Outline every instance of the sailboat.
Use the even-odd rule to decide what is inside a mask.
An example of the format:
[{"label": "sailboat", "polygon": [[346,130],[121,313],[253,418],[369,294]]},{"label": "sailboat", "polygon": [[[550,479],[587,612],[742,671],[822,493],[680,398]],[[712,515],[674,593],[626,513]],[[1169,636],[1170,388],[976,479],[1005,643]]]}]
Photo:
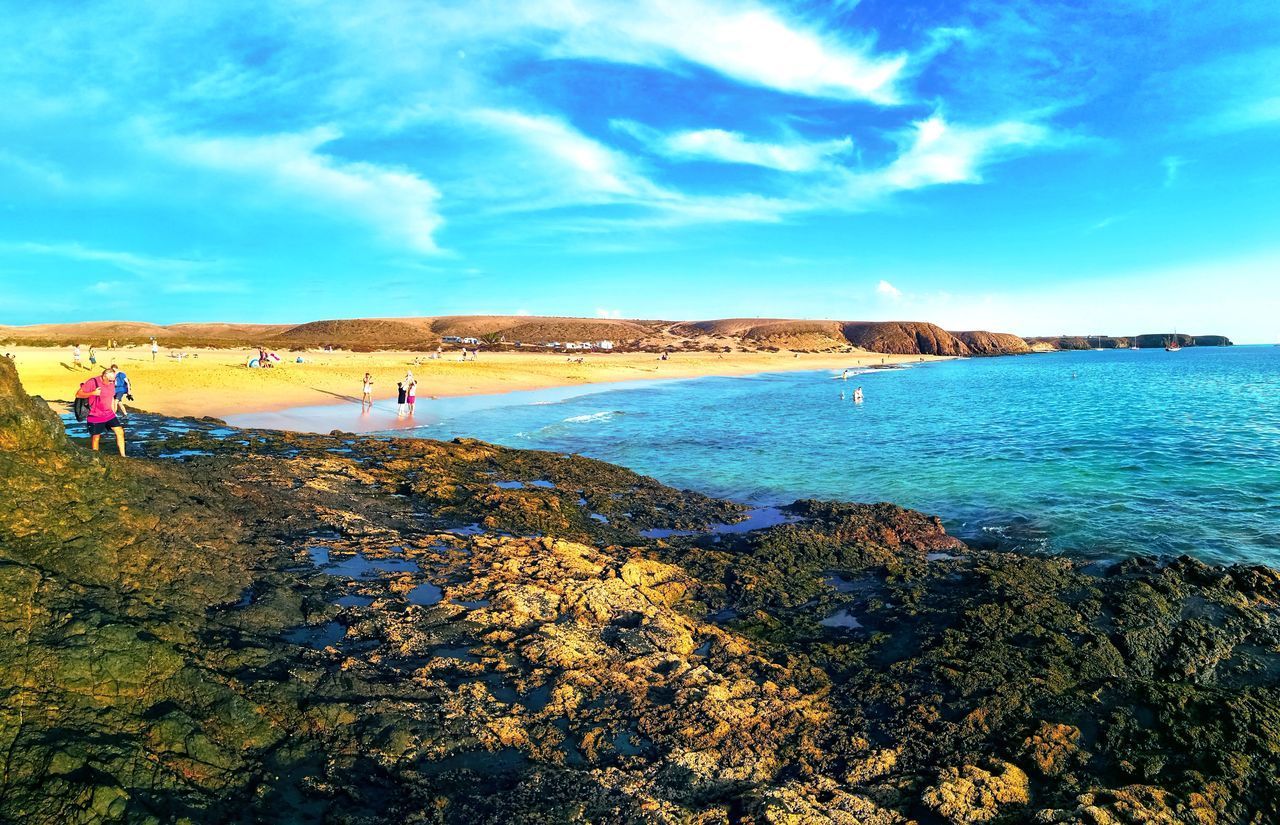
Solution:
[{"label": "sailboat", "polygon": [[1167,338],[1165,345],[1165,351],[1170,352],[1176,352],[1181,351],[1182,347],[1180,343],[1180,340],[1175,330],[1174,336],[1171,339]]}]

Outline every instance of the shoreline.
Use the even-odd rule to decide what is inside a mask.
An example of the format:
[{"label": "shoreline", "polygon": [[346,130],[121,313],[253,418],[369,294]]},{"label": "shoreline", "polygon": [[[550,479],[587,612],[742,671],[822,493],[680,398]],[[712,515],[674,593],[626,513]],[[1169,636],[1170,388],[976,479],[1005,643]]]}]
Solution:
[{"label": "shoreline", "polygon": [[[98,352],[98,364],[90,370],[85,349],[81,368],[76,369],[67,348],[20,346],[12,349],[19,377],[29,394],[63,402],[72,398],[77,384],[114,362],[130,376],[137,409],[164,415],[226,418],[240,415],[279,413],[299,408],[359,403],[362,377],[367,370],[375,380],[374,404],[395,403],[395,384],[411,369],[419,383],[420,400],[644,381],[743,376],[762,373],[869,367],[952,360],[943,356],[898,355],[860,351],[841,353],[694,352],[673,354],[665,363],[651,353],[585,353],[581,365],[559,353],[481,353],[478,361],[460,362],[458,353],[447,353],[438,361],[412,351],[385,351],[370,353],[310,351],[290,354],[273,369],[250,369],[244,366],[247,350],[189,349],[180,361],[164,349],[154,363],[144,346]],[[302,356],[303,364],[287,360]]]}]

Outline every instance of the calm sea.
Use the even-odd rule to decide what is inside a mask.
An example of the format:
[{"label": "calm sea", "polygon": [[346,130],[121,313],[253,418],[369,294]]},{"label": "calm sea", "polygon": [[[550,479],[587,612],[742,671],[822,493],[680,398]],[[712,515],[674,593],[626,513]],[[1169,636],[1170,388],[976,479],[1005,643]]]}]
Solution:
[{"label": "calm sea", "polygon": [[[894,370],[870,370],[841,381],[837,370],[563,390],[421,403],[419,417],[434,422],[411,432],[434,439],[466,436],[515,447],[574,452],[620,464],[675,486],[753,503],[783,503],[806,497],[870,502],[889,501],[939,515],[954,534],[1032,549],[1107,557],[1137,553],[1191,554],[1206,560],[1280,563],[1280,348],[1268,347],[1099,351],[943,362]],[[866,399],[860,406],[849,399],[859,385]]]}]

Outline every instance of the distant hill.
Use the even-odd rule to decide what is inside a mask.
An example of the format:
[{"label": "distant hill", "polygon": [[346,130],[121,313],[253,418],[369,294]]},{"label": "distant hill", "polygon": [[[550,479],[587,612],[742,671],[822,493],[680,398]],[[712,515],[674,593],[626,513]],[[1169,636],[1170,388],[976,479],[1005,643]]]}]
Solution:
[{"label": "distant hill", "polygon": [[1168,333],[1151,333],[1124,337],[1108,336],[1062,336],[1034,337],[1026,339],[1036,349],[1046,348],[1056,350],[1126,349],[1136,346],[1143,349],[1160,349],[1176,337],[1182,347],[1209,346],[1233,346],[1233,342],[1227,337],[1220,335],[1195,335]]},{"label": "distant hill", "polygon": [[[613,341],[618,348],[832,351],[854,348],[883,353],[957,356],[1021,354],[1034,351],[1104,348],[1163,347],[1172,332],[1127,337],[1067,336],[1023,338],[1007,333],[984,331],[948,331],[934,324],[920,321],[859,321],[746,318],[678,321],[525,316],[469,315],[389,318],[328,319],[296,324],[183,323],[166,326],[140,322],[116,321],[0,327],[0,339],[65,345],[103,343],[110,337],[122,343],[144,343],[152,337],[177,345],[309,347],[323,345],[369,349],[423,349],[437,346],[444,336],[495,338],[508,344],[540,345],[553,342]],[[1183,346],[1216,346],[1232,344],[1225,336],[1179,336]]]}]

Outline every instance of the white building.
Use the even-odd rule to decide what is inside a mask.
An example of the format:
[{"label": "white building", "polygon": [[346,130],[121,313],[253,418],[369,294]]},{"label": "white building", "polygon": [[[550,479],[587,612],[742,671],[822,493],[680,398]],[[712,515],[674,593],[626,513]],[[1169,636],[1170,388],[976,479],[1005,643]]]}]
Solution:
[{"label": "white building", "polygon": [[597,348],[604,350],[612,350],[614,346],[613,342],[609,340],[601,340],[596,343]]}]

